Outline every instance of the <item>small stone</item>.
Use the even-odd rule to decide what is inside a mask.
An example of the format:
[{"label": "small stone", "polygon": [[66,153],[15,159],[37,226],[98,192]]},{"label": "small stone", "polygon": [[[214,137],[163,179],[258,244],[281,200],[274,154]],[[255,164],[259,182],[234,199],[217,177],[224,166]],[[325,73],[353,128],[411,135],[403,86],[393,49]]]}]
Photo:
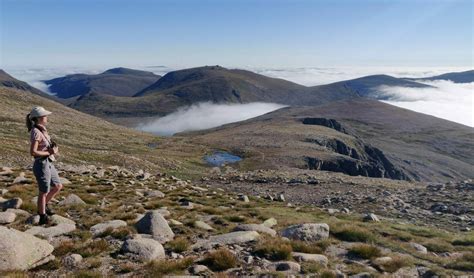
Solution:
[{"label": "small stone", "polygon": [[373,213],[369,213],[365,215],[363,219],[365,221],[380,222],[379,218],[378,217],[378,216]]},{"label": "small stone", "polygon": [[74,268],[78,266],[79,264],[83,259],[83,257],[79,254],[72,254],[65,256],[62,260],[63,265],[69,268]]},{"label": "small stone", "polygon": [[209,270],[208,266],[202,265],[197,264],[199,265],[194,265],[189,268],[188,271],[192,274],[199,274],[204,272],[208,272]]},{"label": "small stone", "polygon": [[127,226],[127,224],[125,221],[121,220],[111,220],[106,222],[97,224],[91,227],[90,230],[90,231],[94,237],[100,236],[103,233],[109,229],[114,229]]},{"label": "small stone", "polygon": [[284,202],[285,200],[284,194],[279,194],[277,198],[277,202],[278,201]]},{"label": "small stone", "polygon": [[234,231],[257,231],[257,232],[269,234],[269,235],[274,236],[276,235],[276,231],[262,224],[240,224],[234,228]]},{"label": "small stone", "polygon": [[232,232],[230,233],[211,236],[206,240],[201,240],[195,243],[192,247],[194,249],[204,248],[205,249],[210,249],[215,246],[220,245],[239,244],[254,241],[258,239],[260,233],[253,231],[238,231],[236,232]]},{"label": "small stone", "polygon": [[239,200],[247,203],[248,202],[250,201],[247,195],[239,195]]},{"label": "small stone", "polygon": [[174,219],[170,219],[169,222],[170,224],[175,226],[179,226],[183,225],[183,223]]},{"label": "small stone", "polygon": [[269,268],[274,271],[288,272],[291,273],[298,273],[301,271],[301,267],[298,263],[290,261],[282,261],[278,262],[275,262],[271,264]]},{"label": "small stone", "polygon": [[215,229],[211,227],[211,226],[206,223],[202,221],[198,221],[200,220],[194,222],[194,227],[204,230],[209,231],[213,230]]},{"label": "small stone", "polygon": [[78,196],[74,194],[69,194],[64,200],[59,203],[61,205],[67,206],[76,205],[85,205],[86,203]]}]

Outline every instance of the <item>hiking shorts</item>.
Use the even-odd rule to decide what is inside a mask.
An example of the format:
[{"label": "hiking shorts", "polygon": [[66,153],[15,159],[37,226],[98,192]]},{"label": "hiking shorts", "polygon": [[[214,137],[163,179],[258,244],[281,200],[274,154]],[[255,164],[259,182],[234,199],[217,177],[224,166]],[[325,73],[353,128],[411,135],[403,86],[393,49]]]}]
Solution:
[{"label": "hiking shorts", "polygon": [[33,172],[36,178],[40,192],[44,193],[48,193],[50,191],[51,185],[54,186],[61,184],[59,176],[55,167],[51,161],[47,158],[40,158],[35,160],[33,166]]}]

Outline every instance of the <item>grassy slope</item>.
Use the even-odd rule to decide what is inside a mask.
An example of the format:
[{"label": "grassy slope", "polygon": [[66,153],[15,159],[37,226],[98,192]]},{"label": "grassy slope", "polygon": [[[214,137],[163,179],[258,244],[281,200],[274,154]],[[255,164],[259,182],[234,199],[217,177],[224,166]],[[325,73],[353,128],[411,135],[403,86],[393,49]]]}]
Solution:
[{"label": "grassy slope", "polygon": [[49,130],[53,137],[58,143],[60,147],[59,161],[74,163],[91,163],[99,165],[119,165],[131,168],[138,168],[168,171],[178,171],[182,166],[190,171],[182,171],[192,173],[192,168],[198,169],[203,166],[199,157],[204,151],[201,147],[180,143],[180,138],[162,138],[146,133],[137,131],[113,124],[101,119],[83,113],[25,91],[4,88],[0,88],[0,137],[2,141],[0,148],[0,165],[4,166],[30,163],[31,159],[29,155],[29,134],[25,128],[24,118],[33,106],[40,105],[53,112],[49,119]]}]

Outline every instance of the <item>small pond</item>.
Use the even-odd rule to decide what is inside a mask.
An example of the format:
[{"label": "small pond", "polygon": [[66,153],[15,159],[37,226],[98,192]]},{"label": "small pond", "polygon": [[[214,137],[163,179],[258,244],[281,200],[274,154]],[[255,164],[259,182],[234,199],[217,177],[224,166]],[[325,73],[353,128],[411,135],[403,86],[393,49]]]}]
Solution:
[{"label": "small pond", "polygon": [[213,166],[221,166],[224,164],[234,163],[239,161],[243,159],[238,156],[234,155],[227,152],[219,151],[218,151],[208,155],[204,156],[204,160],[209,164]]}]

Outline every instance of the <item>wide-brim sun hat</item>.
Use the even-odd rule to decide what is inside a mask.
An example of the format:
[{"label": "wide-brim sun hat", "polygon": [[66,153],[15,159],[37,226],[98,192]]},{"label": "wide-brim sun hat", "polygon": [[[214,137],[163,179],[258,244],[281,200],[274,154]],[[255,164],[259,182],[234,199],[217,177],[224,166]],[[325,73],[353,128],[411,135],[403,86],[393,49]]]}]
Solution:
[{"label": "wide-brim sun hat", "polygon": [[53,112],[51,112],[40,106],[37,106],[33,108],[30,113],[30,116],[29,116],[31,119],[34,118],[46,116],[51,114]]}]

